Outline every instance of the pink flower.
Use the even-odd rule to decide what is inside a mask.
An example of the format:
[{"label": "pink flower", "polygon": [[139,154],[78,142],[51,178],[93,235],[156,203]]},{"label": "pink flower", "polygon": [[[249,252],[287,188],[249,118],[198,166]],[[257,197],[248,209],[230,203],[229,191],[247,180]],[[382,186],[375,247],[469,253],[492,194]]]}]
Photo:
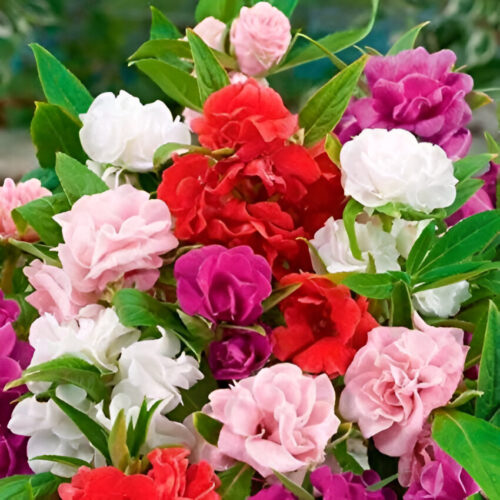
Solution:
[{"label": "pink flower", "polygon": [[248,464],[265,477],[272,475],[272,468],[282,473],[295,471],[305,466],[321,462],[324,457],[324,449],[329,439],[336,431],[340,423],[334,412],[335,394],[331,382],[325,374],[315,377],[305,376],[297,366],[285,363],[262,369],[257,375],[243,380],[228,389],[219,389],[210,394],[210,403],[204,411],[224,424],[220,433],[218,444],[218,450],[227,456]]},{"label": "pink flower", "polygon": [[165,203],[159,200],[149,200],[149,194],[128,185],[122,185],[116,189],[81,198],[75,203],[70,211],[54,216],[54,220],[61,225],[64,241],[57,248],[64,272],[68,275],[73,289],[85,293],[103,293],[108,285],[123,280],[123,286],[135,286],[141,290],[147,290],[152,287],[158,278],[162,260],[160,256],[176,247],[178,243],[171,230],[172,223],[170,213]]},{"label": "pink flower", "polygon": [[37,309],[40,315],[47,313],[54,315],[58,322],[70,320],[77,316],[81,308],[97,301],[98,297],[93,294],[86,294],[75,290],[71,283],[70,279],[63,269],[55,266],[45,264],[39,260],[33,260],[30,265],[24,268],[24,272],[35,291],[29,295],[26,299],[31,305]]},{"label": "pink flower", "polygon": [[12,179],[6,178],[2,187],[0,187],[0,238],[11,238],[20,239],[26,241],[35,241],[39,239],[35,231],[29,227],[23,235],[19,234],[11,215],[12,210],[25,204],[35,199],[51,195],[52,193],[47,189],[43,187],[38,179],[31,179],[25,182],[20,182],[17,186]]},{"label": "pink flower", "polygon": [[193,28],[193,31],[212,49],[222,52],[224,49],[224,36],[226,28],[226,24],[210,15],[204,19]]},{"label": "pink flower", "polygon": [[279,10],[266,2],[260,2],[250,8],[243,7],[238,18],[233,21],[230,33],[230,40],[238,61],[241,71],[251,76],[257,75],[267,70],[275,64],[278,63],[287,50],[291,40],[291,27],[288,18]]},{"label": "pink flower", "polygon": [[400,327],[378,327],[369,332],[367,344],[357,352],[345,375],[345,388],[341,395],[339,409],[346,419],[357,422],[364,437],[369,438],[373,436],[375,445],[382,453],[392,456],[400,456],[411,450],[427,418],[432,410],[446,404],[453,394],[460,380],[468,347],[463,345],[463,331],[455,328],[431,328],[415,313],[414,318],[415,331]]}]

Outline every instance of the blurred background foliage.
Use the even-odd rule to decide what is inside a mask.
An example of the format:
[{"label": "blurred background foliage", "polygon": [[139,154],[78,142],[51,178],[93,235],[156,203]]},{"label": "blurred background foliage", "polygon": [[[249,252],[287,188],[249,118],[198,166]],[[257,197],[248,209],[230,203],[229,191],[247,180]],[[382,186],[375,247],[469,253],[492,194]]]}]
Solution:
[{"label": "blurred background foliage", "polygon": [[[126,58],[149,36],[150,14],[148,6],[152,3],[161,10],[180,28],[193,25],[196,0],[4,0],[0,0],[0,131],[28,127],[34,109],[33,101],[43,99],[37,76],[35,63],[28,44],[35,41],[43,45],[77,75],[94,95],[107,90],[116,92],[123,88],[146,102],[165,97],[157,87],[135,69],[127,67]],[[424,29],[418,42],[433,52],[446,47],[453,49],[458,55],[457,66],[463,66],[475,79],[477,89],[500,88],[500,0],[381,0],[379,15],[373,31],[362,43],[385,53],[399,35],[416,24],[429,20],[431,24]],[[369,15],[369,2],[365,0],[301,0],[292,18],[292,26],[316,39],[333,31],[361,25],[366,22]],[[332,63],[324,59],[272,77],[271,83],[283,96],[286,102],[292,109],[298,107],[306,89],[311,89],[332,76]],[[345,61],[353,60],[359,54],[354,48],[340,54]],[[500,97],[497,91],[492,97]]]}]

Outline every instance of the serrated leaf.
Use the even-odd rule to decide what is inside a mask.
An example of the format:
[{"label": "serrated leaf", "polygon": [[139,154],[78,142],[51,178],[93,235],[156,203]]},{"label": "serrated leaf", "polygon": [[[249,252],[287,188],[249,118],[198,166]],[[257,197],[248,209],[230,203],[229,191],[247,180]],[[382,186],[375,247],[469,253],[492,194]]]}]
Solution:
[{"label": "serrated leaf", "polygon": [[223,500],[246,500],[251,495],[251,484],[253,476],[255,472],[249,465],[239,462],[228,469],[218,474],[221,484],[217,491]]},{"label": "serrated leaf", "polygon": [[487,167],[490,161],[492,161],[495,157],[495,155],[486,153],[472,156],[469,156],[455,162],[454,165],[454,175],[460,182],[471,177]]},{"label": "serrated leaf", "polygon": [[413,49],[417,38],[421,30],[431,22],[426,21],[412,28],[401,36],[388,51],[387,55],[395,55],[404,50]]},{"label": "serrated leaf", "polygon": [[369,298],[384,299],[391,297],[392,291],[393,291],[394,281],[388,274],[372,274],[361,273],[357,274],[352,274],[343,279],[341,283],[343,284],[356,293]]},{"label": "serrated leaf", "polygon": [[435,232],[436,230],[436,226],[434,222],[430,222],[422,231],[410,250],[406,263],[406,269],[409,274],[412,275],[418,270],[421,263],[436,240]]},{"label": "serrated leaf", "polygon": [[151,21],[150,38],[151,40],[160,39],[176,39],[181,38],[182,34],[180,32],[172,22],[158,9],[152,5],[150,7],[152,19]]},{"label": "serrated leaf", "polygon": [[364,56],[359,59],[338,73],[315,93],[310,98],[299,113],[299,122],[301,127],[305,129],[304,142],[305,146],[311,146],[325,137],[337,125],[349,103],[367,60],[367,56]]},{"label": "serrated leaf", "polygon": [[314,500],[313,495],[308,492],[301,486],[297,484],[292,481],[286,476],[275,470],[273,470],[273,473],[278,479],[286,488],[286,489],[292,493],[296,496],[298,500]]},{"label": "serrated leaf", "polygon": [[202,412],[195,412],[193,415],[193,425],[196,430],[208,443],[216,447],[218,442],[220,432],[223,426],[221,422],[213,418]]},{"label": "serrated leaf", "polygon": [[212,16],[226,23],[236,18],[244,4],[243,0],[199,0],[195,12],[195,17],[197,24],[205,18]]},{"label": "serrated leaf", "polygon": [[85,113],[91,105],[93,99],[90,93],[77,77],[72,73],[46,49],[35,43],[29,44],[35,57],[40,80],[43,90],[48,102],[62,107],[75,117],[78,117],[80,113]]},{"label": "serrated leaf", "polygon": [[343,212],[343,219],[344,225],[349,241],[350,249],[353,257],[361,261],[362,257],[361,251],[358,244],[355,230],[355,226],[356,218],[359,214],[363,212],[364,207],[358,202],[352,198],[351,198],[346,205]]},{"label": "serrated leaf", "polygon": [[267,312],[268,311],[277,305],[286,298],[292,294],[302,286],[302,283],[298,283],[282,287],[280,287],[274,290],[268,298],[264,300],[262,304],[263,312]]},{"label": "serrated leaf", "polygon": [[76,160],[62,153],[56,153],[56,165],[55,169],[60,181],[62,187],[70,203],[73,204],[80,198],[85,195],[91,195],[101,193],[109,189],[105,182],[99,177],[85,166]]}]

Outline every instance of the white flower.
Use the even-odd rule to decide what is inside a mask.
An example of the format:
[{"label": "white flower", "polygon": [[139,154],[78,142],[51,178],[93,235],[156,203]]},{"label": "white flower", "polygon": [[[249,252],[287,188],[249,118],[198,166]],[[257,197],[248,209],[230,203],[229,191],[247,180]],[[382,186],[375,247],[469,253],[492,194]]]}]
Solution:
[{"label": "white flower", "polygon": [[83,148],[91,160],[98,162],[126,168],[132,171],[143,172],[153,169],[153,156],[156,149],[163,144],[170,142],[185,144],[190,144],[191,140],[189,129],[178,117],[174,120],[168,107],[162,101],[156,101],[150,104],[142,105],[139,99],[122,90],[116,98],[111,92],[101,94],[95,99],[86,113],[79,115],[83,125],[80,131],[80,139]]},{"label": "white flower", "polygon": [[430,316],[436,316],[441,318],[445,318],[453,316],[459,312],[461,304],[471,297],[469,290],[469,285],[467,281],[461,281],[450,285],[418,292],[414,296],[414,303],[417,310],[423,314]]},{"label": "white flower", "polygon": [[[15,435],[30,436],[27,447],[27,454],[31,469],[36,473],[48,472],[65,477],[71,477],[75,472],[74,468],[53,462],[40,460],[30,460],[35,457],[42,455],[62,455],[84,460],[98,467],[105,465],[103,456],[96,450],[92,446],[87,439],[76,426],[52,400],[45,402],[39,402],[32,397],[23,400],[15,406],[8,427]],[[81,411],[87,413],[92,410],[90,402],[86,398],[85,390],[69,385],[56,388],[57,396]]]},{"label": "white flower", "polygon": [[113,390],[113,394],[126,393],[131,401],[131,405],[140,406],[145,397],[148,401],[154,401],[161,400],[161,412],[167,413],[173,410],[182,400],[178,388],[187,389],[203,378],[203,374],[198,368],[198,361],[182,352],[176,359],[175,357],[180,351],[180,342],[176,336],[159,328],[162,334],[162,338],[137,342],[122,350],[119,362],[119,372],[117,378],[118,383]]},{"label": "white flower", "polygon": [[403,219],[394,219],[391,231],[391,233],[396,240],[396,247],[399,253],[406,259],[407,259],[411,249],[418,238],[430,221],[429,219],[418,221],[407,221]]},{"label": "white flower", "polygon": [[457,180],[453,174],[453,164],[441,147],[428,143],[418,143],[417,139],[410,132],[400,129],[387,130],[381,129],[366,129],[342,147],[340,154],[342,173],[342,183],[345,193],[367,207],[379,207],[391,202],[404,204],[416,210],[428,213],[437,208],[447,207],[455,201]]},{"label": "white flower", "polygon": [[137,174],[127,171],[122,168],[113,166],[112,165],[99,163],[91,160],[87,160],[87,167],[102,179],[110,189],[115,189],[124,184],[129,184],[139,188]]},{"label": "white flower", "polygon": [[[351,252],[347,233],[343,221],[329,218],[323,227],[316,232],[311,243],[316,249],[321,259],[329,273],[352,272],[365,272],[369,264],[369,253],[373,258],[377,272],[381,273],[391,270],[400,270],[398,260],[399,254],[396,248],[395,238],[390,234],[384,231],[378,219],[373,218],[365,223],[355,222],[355,229],[358,245],[361,251],[362,260],[356,259]],[[315,272],[321,272],[318,268]]]},{"label": "white flower", "polygon": [[126,327],[121,324],[115,311],[111,308],[103,308],[93,317],[80,317],[74,320],[60,324],[51,314],[45,314],[33,322],[30,331],[30,342],[35,351],[31,362],[31,366],[51,360],[65,354],[71,354],[84,359],[101,369],[113,372],[118,371],[117,362],[121,349],[133,343],[140,337],[140,332],[133,328]]}]

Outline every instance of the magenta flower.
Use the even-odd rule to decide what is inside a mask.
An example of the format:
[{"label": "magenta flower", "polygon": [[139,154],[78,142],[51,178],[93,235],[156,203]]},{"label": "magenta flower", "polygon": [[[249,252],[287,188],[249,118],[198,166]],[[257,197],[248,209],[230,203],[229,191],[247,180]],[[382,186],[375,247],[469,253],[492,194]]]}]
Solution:
[{"label": "magenta flower", "polygon": [[386,487],[376,491],[367,491],[367,487],[380,481],[379,475],[373,470],[365,470],[362,475],[355,475],[351,472],[334,474],[327,465],[313,471],[310,476],[312,485],[320,492],[324,500],[396,500],[397,497],[394,491]]},{"label": "magenta flower", "polygon": [[179,258],[175,263],[174,274],[177,281],[177,295],[181,307],[186,313],[191,315],[198,314],[214,322],[226,321],[238,325],[250,325],[256,322],[262,313],[262,301],[271,294],[271,268],[264,258],[255,254],[249,246],[238,246],[230,249],[217,245],[210,245],[199,249],[192,250]]},{"label": "magenta flower", "polygon": [[406,129],[424,140],[441,146],[452,160],[466,156],[471,142],[471,133],[465,127],[471,118],[471,110],[464,98],[472,90],[473,80],[469,75],[451,71],[457,57],[451,50],[442,50],[431,55],[422,46],[415,49],[403,51],[395,56],[378,56],[370,58],[364,70],[372,96],[352,101],[336,131],[341,142],[345,142],[365,128]]},{"label": "magenta flower", "polygon": [[209,349],[208,362],[212,372],[216,380],[239,380],[247,377],[257,370],[263,367],[271,354],[271,345],[269,337],[265,336],[253,331],[243,329],[239,330],[226,329],[224,339],[220,341],[212,342]]},{"label": "magenta flower", "polygon": [[287,490],[282,484],[276,484],[260,491],[256,494],[248,498],[248,500],[296,500],[296,496]]}]

